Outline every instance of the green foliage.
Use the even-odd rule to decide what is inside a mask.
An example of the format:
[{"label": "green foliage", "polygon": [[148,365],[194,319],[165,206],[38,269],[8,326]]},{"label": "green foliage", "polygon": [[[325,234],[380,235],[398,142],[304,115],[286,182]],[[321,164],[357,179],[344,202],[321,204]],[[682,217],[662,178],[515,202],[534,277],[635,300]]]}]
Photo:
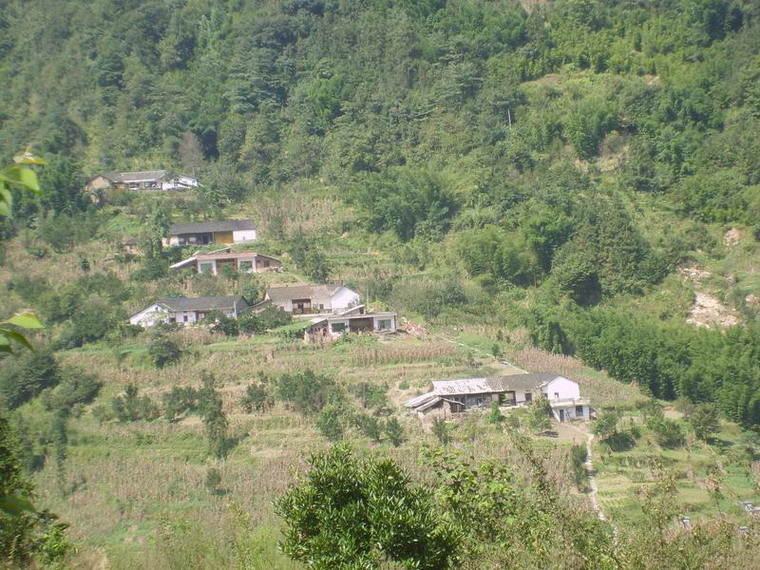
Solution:
[{"label": "green foliage", "polygon": [[326,453],[312,455],[309,461],[310,469],[305,479],[293,487],[277,501],[276,508],[285,521],[283,549],[292,559],[304,562],[309,568],[331,568],[342,567],[369,568],[391,563],[422,569],[442,569],[452,567],[457,557],[458,537],[444,517],[437,511],[431,495],[424,487],[412,485],[407,475],[393,461],[357,458],[347,446],[336,446]]},{"label": "green foliage", "polygon": [[177,343],[173,340],[160,332],[156,332],[152,336],[148,345],[148,353],[154,365],[157,369],[161,369],[179,361],[182,356],[182,351]]},{"label": "green foliage", "polygon": [[199,405],[198,400],[199,396],[198,391],[191,387],[184,387],[174,386],[170,392],[164,394],[162,398],[164,414],[165,418],[169,421],[176,421],[184,415],[197,411]]},{"label": "green foliage", "polygon": [[223,403],[221,395],[217,389],[217,380],[211,372],[203,371],[201,375],[202,389],[197,393],[198,401],[198,408],[201,414],[207,438],[209,455],[217,459],[224,459],[231,448],[232,442],[228,435],[229,422],[223,408]]},{"label": "green foliage", "polygon": [[651,431],[657,444],[665,448],[675,448],[684,445],[684,434],[679,423],[673,420],[662,418],[652,418],[647,421],[647,426]]},{"label": "green foliage", "polygon": [[304,372],[283,374],[276,382],[276,389],[277,399],[288,403],[297,411],[305,415],[318,414],[328,403],[340,403],[344,397],[338,386],[333,379],[325,375],[315,373],[307,368]]},{"label": "green foliage", "polygon": [[617,411],[611,410],[606,410],[600,413],[592,425],[591,430],[594,435],[602,441],[606,440],[613,436],[618,430],[618,426],[620,419],[620,415]]},{"label": "green foliage", "polygon": [[276,306],[269,306],[257,314],[249,313],[242,315],[238,318],[238,328],[241,333],[252,334],[260,334],[270,330],[284,326],[292,322],[292,316]]},{"label": "green foliage", "polygon": [[342,406],[336,404],[328,403],[316,414],[315,425],[321,434],[329,440],[333,442],[341,440],[345,434],[346,424],[345,412]]},{"label": "green foliage", "polygon": [[10,568],[28,567],[40,563],[53,565],[60,564],[73,547],[64,534],[67,525],[58,521],[56,516],[47,511],[37,511],[32,502],[34,498],[33,486],[23,472],[18,439],[4,416],[0,415],[0,563]]},{"label": "green foliage", "polygon": [[378,417],[363,413],[359,413],[354,416],[354,423],[361,432],[364,435],[374,442],[380,442],[382,435],[382,424]]},{"label": "green foliage", "polygon": [[37,352],[26,353],[16,361],[6,361],[0,374],[0,395],[6,407],[13,409],[27,402],[40,394],[43,390],[56,387],[61,381],[62,377],[60,368],[55,358],[50,350],[45,349]]},{"label": "green foliage", "polygon": [[546,397],[540,396],[533,400],[528,407],[528,413],[526,417],[526,423],[529,429],[535,432],[540,432],[551,428],[551,423],[550,416],[551,410],[549,402]]},{"label": "green foliage", "polygon": [[388,441],[395,447],[399,447],[405,440],[404,431],[402,425],[394,415],[393,417],[388,418],[383,426]]},{"label": "green foliage", "polygon": [[452,428],[444,419],[435,417],[433,420],[432,425],[432,432],[435,436],[441,445],[448,445],[452,439]]},{"label": "green foliage", "polygon": [[694,431],[696,437],[702,441],[706,441],[716,432],[720,430],[720,423],[718,415],[718,411],[715,406],[707,404],[697,405],[687,417],[688,422]]},{"label": "green foliage", "polygon": [[150,421],[158,418],[160,414],[157,406],[149,396],[138,396],[138,389],[134,384],[130,384],[125,387],[125,394],[112,399],[112,407],[115,415],[119,422],[123,423],[143,420]]},{"label": "green foliage", "polygon": [[441,238],[449,228],[450,220],[456,210],[455,202],[440,176],[426,171],[406,168],[387,169],[382,175],[369,174],[361,178],[352,193],[352,198],[364,213],[368,229],[375,231],[393,231],[402,241],[407,241],[416,236],[437,240]]},{"label": "green foliage", "polygon": [[385,385],[379,385],[366,382],[359,382],[352,385],[350,390],[356,397],[363,408],[373,410],[382,410],[388,406],[388,387]]},{"label": "green foliage", "polygon": [[240,401],[243,408],[247,413],[267,411],[274,403],[274,399],[270,393],[268,384],[262,382],[247,386],[245,394]]},{"label": "green foliage", "polygon": [[498,401],[493,401],[491,404],[489,413],[487,417],[488,422],[495,425],[500,425],[504,421],[505,417],[502,413],[499,407]]}]

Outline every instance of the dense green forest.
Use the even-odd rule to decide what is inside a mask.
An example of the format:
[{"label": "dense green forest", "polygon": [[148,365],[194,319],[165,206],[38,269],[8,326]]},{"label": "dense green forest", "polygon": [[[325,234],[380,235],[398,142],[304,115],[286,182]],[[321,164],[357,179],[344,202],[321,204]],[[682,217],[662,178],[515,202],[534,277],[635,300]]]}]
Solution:
[{"label": "dense green forest", "polygon": [[[751,430],[760,428],[760,282],[756,265],[760,247],[760,3],[753,0],[523,0],[276,0],[32,1],[0,0],[0,155],[5,165],[27,145],[46,162],[38,168],[41,193],[16,192],[13,215],[2,220],[2,316],[33,306],[45,322],[45,330],[31,335],[39,351],[5,358],[0,374],[0,407],[8,411],[37,403],[55,418],[39,449],[19,453],[30,469],[46,453],[65,463],[66,422],[94,400],[103,383],[75,358],[82,346],[104,347],[122,364],[124,342],[149,346],[149,365],[162,368],[192,353],[158,332],[140,332],[127,324],[126,317],[157,296],[239,294],[258,300],[265,284],[248,275],[202,276],[167,271],[188,251],[160,246],[170,223],[246,216],[258,223],[261,251],[282,258],[301,279],[344,282],[373,302],[432,327],[478,323],[506,330],[523,330],[527,340],[545,351],[574,357],[658,399],[716,404],[723,417]],[[100,172],[162,169],[199,176],[202,187],[182,195],[112,193],[95,196],[82,191],[88,178]],[[686,322],[698,291],[713,294],[737,316],[731,327],[698,328]],[[119,409],[129,417],[152,419],[159,409],[131,385]],[[246,331],[226,321],[215,332],[229,336],[266,330],[272,322],[251,320]],[[576,544],[575,554],[616,568],[618,563]],[[139,237],[141,257],[118,248],[124,237]],[[706,276],[699,282],[681,277],[684,271]]]},{"label": "dense green forest", "polygon": [[[200,175],[205,185],[196,200],[182,203],[167,215],[179,219],[233,215],[242,201],[299,196],[298,208],[309,209],[310,196],[338,198],[353,213],[319,236],[302,234],[286,224],[287,204],[263,220],[273,240],[302,240],[295,257],[308,276],[330,278],[320,243],[343,234],[362,235],[408,267],[443,274],[443,290],[426,290],[431,301],[419,305],[404,290],[399,268],[371,279],[373,296],[432,318],[454,305],[481,316],[504,292],[531,291],[526,307],[557,307],[560,314],[601,303],[590,318],[604,330],[617,317],[603,309],[622,296],[643,296],[698,251],[711,248],[703,223],[736,224],[758,233],[760,36],[754,25],[758,7],[752,2],[705,1],[516,3],[483,1],[451,2],[295,0],[291,2],[130,2],[4,3],[2,59],[3,112],[0,147],[8,155],[28,143],[47,158],[41,197],[19,201],[15,225],[6,224],[6,236],[29,226],[57,252],[94,237],[109,220],[80,191],[87,176],[105,170],[167,167]],[[760,421],[757,357],[737,358],[737,345],[758,347],[754,328],[733,335],[701,334],[679,326],[676,334],[645,318],[641,325],[681,346],[706,344],[742,369],[734,374],[714,371],[721,359],[705,358],[703,363],[644,332],[649,346],[631,347],[640,330],[623,316],[617,340],[650,360],[679,360],[669,371],[639,363],[635,371],[619,371],[613,357],[587,347],[594,335],[588,327],[566,333],[554,315],[556,332],[565,340],[547,339],[545,330],[532,331],[548,349],[574,352],[625,381],[641,381],[656,397],[719,400],[727,415],[750,426]],[[101,338],[119,321],[112,311],[75,302],[87,296],[121,303],[130,297],[128,286],[97,273],[51,293],[46,285],[14,275],[14,288],[25,302],[38,305],[50,321],[74,323],[57,346],[74,346]],[[161,277],[163,267],[153,264],[136,277]],[[463,290],[462,282],[475,283],[481,291]]]}]

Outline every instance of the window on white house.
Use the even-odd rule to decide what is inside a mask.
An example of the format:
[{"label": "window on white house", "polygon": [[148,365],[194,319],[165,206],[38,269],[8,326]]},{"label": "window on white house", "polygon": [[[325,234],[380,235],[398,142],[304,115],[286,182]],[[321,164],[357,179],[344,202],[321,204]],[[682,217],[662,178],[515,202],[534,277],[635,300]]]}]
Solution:
[{"label": "window on white house", "polygon": [[242,272],[251,272],[253,269],[253,262],[250,260],[246,260],[244,261],[240,261],[239,264],[239,270]]},{"label": "window on white house", "polygon": [[575,412],[577,416],[584,416],[584,409],[582,405],[580,406],[576,406],[575,408]]},{"label": "window on white house", "polygon": [[183,322],[187,323],[188,321],[188,317],[187,315],[183,315]]},{"label": "window on white house", "polygon": [[377,330],[381,331],[386,330],[390,330],[391,328],[391,323],[392,323],[391,319],[381,319],[377,321]]},{"label": "window on white house", "polygon": [[341,333],[345,331],[348,325],[344,322],[334,322],[336,323],[331,323],[331,331],[334,333]]},{"label": "window on white house", "polygon": [[214,266],[214,262],[201,262],[199,265],[199,272],[202,273],[213,273]]},{"label": "window on white house", "polygon": [[527,402],[531,402],[532,400],[532,393],[530,392],[526,392],[525,395],[525,401]]}]

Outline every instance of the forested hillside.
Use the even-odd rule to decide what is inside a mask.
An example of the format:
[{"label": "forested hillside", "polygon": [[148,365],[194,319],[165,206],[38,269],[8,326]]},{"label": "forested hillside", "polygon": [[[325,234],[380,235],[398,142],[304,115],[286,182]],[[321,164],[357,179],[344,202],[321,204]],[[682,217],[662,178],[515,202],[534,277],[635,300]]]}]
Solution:
[{"label": "forested hillside", "polygon": [[[395,405],[436,377],[428,365],[453,375],[477,374],[481,364],[443,344],[394,350],[347,343],[311,362],[309,349],[236,338],[243,332],[259,333],[281,323],[255,321],[250,331],[140,332],[126,318],[160,296],[240,295],[259,301],[266,286],[282,281],[342,282],[360,292],[364,301],[427,327],[441,344],[477,329],[476,344],[497,358],[507,354],[529,369],[531,350],[541,349],[550,363],[595,368],[584,384],[603,405],[634,405],[638,395],[676,402],[692,412],[709,403],[748,433],[760,428],[760,87],[760,4],[753,0],[298,0],[0,1],[0,155],[6,163],[27,146],[46,161],[38,169],[41,193],[15,193],[13,216],[2,219],[0,317],[33,306],[46,326],[32,337],[39,351],[5,359],[0,374],[0,409],[23,411],[11,423],[25,434],[27,468],[66,464],[67,426],[76,425],[83,441],[106,448],[106,438],[130,437],[130,445],[190,449],[173,422],[194,414],[207,435],[213,432],[213,410],[272,412],[277,382],[308,367],[358,382],[365,364],[379,385],[389,381]],[[283,260],[288,273],[265,278],[231,273],[215,277],[168,271],[191,251],[160,246],[170,223],[251,217],[260,233],[256,250]],[[100,172],[165,169],[199,177],[202,186],[182,193],[116,192],[95,196],[83,191],[87,180]],[[313,413],[287,413],[254,419],[257,430],[288,430],[298,445],[304,429],[347,416],[344,401]],[[272,490],[245,487],[242,462],[226,473],[265,514],[251,524],[270,525]],[[221,369],[196,392],[178,393],[168,406],[158,370],[167,367],[172,382],[194,382],[205,368]],[[578,559],[613,567],[636,567],[634,559],[614,560],[563,535]],[[180,406],[158,435],[124,433],[122,423],[156,420],[167,407]],[[505,561],[467,529],[438,531],[486,549],[496,567]],[[540,488],[535,517],[563,518],[547,505],[552,492]],[[502,455],[524,454],[527,472],[540,468],[520,439]],[[78,492],[63,468],[42,484]],[[250,383],[249,403],[231,403],[230,391]],[[375,469],[336,454],[313,461],[343,461],[353,469]],[[118,504],[110,518],[128,521],[134,504]],[[605,374],[627,386],[608,390],[595,383]],[[270,461],[268,444],[256,439],[256,461]],[[278,470],[304,460],[289,447]],[[123,249],[124,238],[138,238],[140,254]],[[204,466],[196,451],[186,451],[186,463]],[[393,366],[419,364],[418,378]],[[661,531],[659,561],[669,558]],[[366,401],[352,386],[348,400]],[[362,430],[373,421],[363,419],[350,429]]]},{"label": "forested hillside", "polygon": [[[555,318],[544,314],[550,306],[562,305],[553,339],[537,328],[532,336],[546,348],[571,352],[592,341],[589,329],[560,325],[571,307],[614,306],[616,297],[645,295],[681,266],[728,257],[706,223],[744,227],[751,243],[758,215],[760,42],[756,4],[720,0],[679,2],[451,2],[294,0],[290,2],[6,2],[3,7],[2,88],[4,105],[0,145],[6,155],[29,143],[47,158],[41,198],[19,203],[14,231],[29,225],[60,250],[97,234],[104,222],[80,190],[87,176],[108,169],[172,168],[201,176],[205,185],[196,201],[168,213],[176,219],[236,215],[241,206],[270,205],[253,213],[274,239],[288,241],[301,229],[330,255],[338,235],[355,236],[399,262],[389,269],[368,271],[370,293],[399,308],[419,310],[399,276],[421,270],[445,276],[446,291],[430,291],[422,311],[430,318],[457,305],[480,316],[500,294],[509,296],[511,318],[527,307],[540,311],[534,328]],[[625,371],[618,377],[647,384],[656,396],[712,399],[725,385],[709,370],[709,388],[701,387],[688,353],[669,372]],[[737,359],[723,337],[702,335],[741,370],[730,377],[724,408],[729,417],[751,424],[760,418],[754,408],[757,357]],[[754,282],[716,284],[719,291],[750,322],[756,311]],[[596,365],[616,369],[611,358],[581,348],[580,354]],[[683,322],[689,303],[680,289],[680,313],[664,315]],[[60,231],[70,216],[78,216],[78,232]],[[736,408],[736,382],[741,383],[745,404]],[[333,279],[341,277],[342,257],[333,264]],[[725,270],[753,274],[753,265]],[[595,320],[614,319],[604,309]],[[756,347],[754,331],[742,333]],[[640,348],[652,359],[657,348]],[[306,272],[325,277],[322,267]]]}]

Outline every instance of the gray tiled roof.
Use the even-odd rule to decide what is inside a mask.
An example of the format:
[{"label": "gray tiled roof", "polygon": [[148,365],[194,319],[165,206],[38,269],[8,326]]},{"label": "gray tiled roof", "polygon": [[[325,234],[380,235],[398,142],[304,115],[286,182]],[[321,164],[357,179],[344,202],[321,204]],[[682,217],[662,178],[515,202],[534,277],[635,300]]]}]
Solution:
[{"label": "gray tiled roof", "polygon": [[235,296],[198,297],[194,298],[163,298],[158,300],[157,303],[166,307],[170,310],[175,312],[184,311],[202,311],[225,310],[236,308],[239,310],[247,307],[250,305],[241,295]]},{"label": "gray tiled roof", "polygon": [[107,172],[102,174],[102,176],[115,183],[123,182],[122,183],[156,180],[162,180],[169,172],[165,170],[157,170],[155,171],[116,172]]},{"label": "gray tiled roof", "polygon": [[285,286],[271,287],[266,290],[266,297],[275,303],[283,303],[293,299],[300,299],[316,297],[331,297],[344,286],[338,285],[294,285],[292,286]]},{"label": "gray tiled roof", "polygon": [[529,373],[485,378],[469,378],[465,379],[433,381],[433,391],[436,395],[443,396],[504,392],[516,390],[530,390],[539,388],[543,384],[561,376],[555,373]]},{"label": "gray tiled roof", "polygon": [[254,226],[250,220],[220,220],[222,221],[199,222],[170,225],[170,235],[179,235],[209,232],[238,231],[253,230]]}]

